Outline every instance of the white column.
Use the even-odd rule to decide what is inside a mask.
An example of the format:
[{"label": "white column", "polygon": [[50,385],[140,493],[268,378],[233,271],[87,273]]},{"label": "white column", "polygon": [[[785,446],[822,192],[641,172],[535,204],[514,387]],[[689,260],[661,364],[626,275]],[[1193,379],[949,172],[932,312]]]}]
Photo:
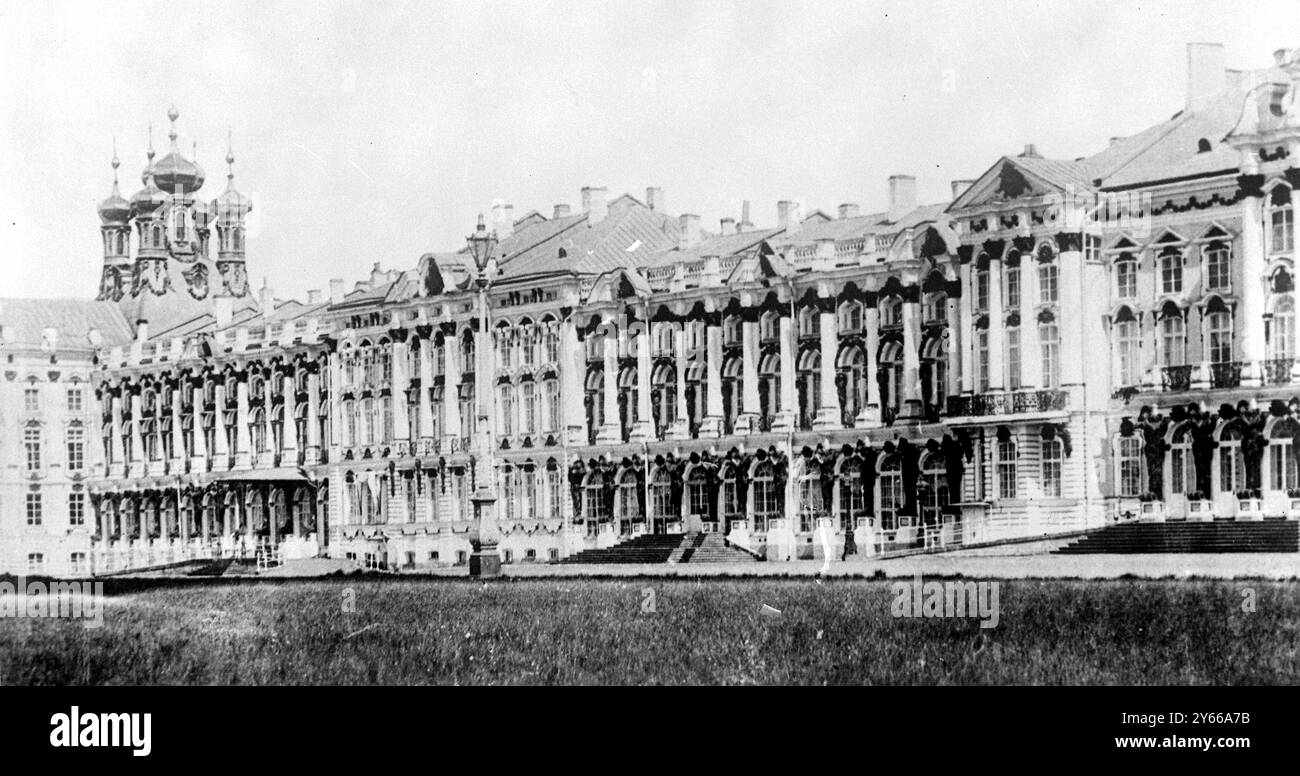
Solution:
[{"label": "white column", "polygon": [[723,429],[723,409],[721,376],[722,352],[722,330],[720,325],[710,322],[705,327],[706,339],[706,411],[700,431],[700,437],[720,437]]},{"label": "white column", "polygon": [[778,432],[787,432],[793,429],[797,404],[795,397],[795,352],[792,319],[787,314],[779,317],[780,353],[780,407],[776,415],[772,430]]},{"label": "white column", "polygon": [[132,391],[130,398],[132,410],[132,417],[130,430],[131,444],[135,456],[139,464],[131,468],[134,474],[143,474],[148,464],[148,458],[143,445],[141,433],[142,399],[139,391]]},{"label": "white column", "polygon": [[759,324],[757,320],[750,320],[747,315],[742,322],[742,391],[741,402],[742,414],[738,422],[737,433],[754,429],[761,409],[759,394],[758,362],[760,357],[759,340]]},{"label": "white column", "polygon": [[632,441],[647,440],[653,437],[652,383],[651,379],[652,365],[649,329],[651,325],[647,319],[642,322],[641,327],[636,336],[638,392],[637,397],[637,421],[633,428]]},{"label": "white column", "polygon": [[1005,365],[1005,315],[1003,299],[1002,257],[989,256],[989,365],[989,387],[991,391],[1000,391],[1006,387]]},{"label": "white column", "polygon": [[673,324],[677,374],[676,389],[676,396],[677,418],[668,430],[668,439],[688,439],[690,435],[686,388],[687,378],[687,367],[689,354],[687,347],[687,323],[683,322],[679,324]]},{"label": "white column", "polygon": [[[434,385],[432,363],[434,353],[430,337],[423,337],[419,340],[420,356],[420,372],[418,376],[420,383],[418,402],[420,440],[412,440],[413,444],[418,441],[422,448],[427,441],[432,439],[433,417],[430,393]],[[444,387],[444,403],[446,400],[446,392]]]},{"label": "white column", "polygon": [[[282,379],[284,418],[282,446],[282,465],[296,465],[298,444],[296,422],[296,382],[293,376],[286,374]],[[311,425],[309,416],[307,426]]]},{"label": "white column", "polygon": [[1242,242],[1242,281],[1240,326],[1241,357],[1246,363],[1242,371],[1242,386],[1257,386],[1261,384],[1260,364],[1265,358],[1264,320],[1265,302],[1264,284],[1266,267],[1264,237],[1263,210],[1263,197],[1246,195],[1241,200]]},{"label": "white column", "polygon": [[405,447],[409,453],[410,433],[406,390],[410,388],[409,361],[407,357],[408,347],[406,343],[394,341],[391,345],[392,381],[390,392],[393,403],[393,436],[399,450]]},{"label": "white column", "polygon": [[880,391],[877,376],[877,360],[879,348],[879,310],[877,304],[865,304],[863,309],[864,325],[864,368],[863,377],[866,387],[866,395],[863,407],[855,420],[855,426],[859,428],[876,428],[882,425],[880,406]]},{"label": "white column", "polygon": [[319,462],[321,444],[319,418],[320,386],[319,374],[312,368],[308,373],[307,382],[306,437],[304,459],[307,464],[314,464]]},{"label": "white column", "polygon": [[226,469],[230,468],[230,452],[228,448],[228,441],[225,428],[225,419],[226,405],[225,386],[223,382],[219,381],[215,384],[214,435],[213,468]]},{"label": "white column", "polygon": [[123,405],[122,390],[119,386],[116,395],[110,395],[112,419],[112,428],[110,444],[114,463],[111,471],[125,475],[127,468],[122,440],[123,430]]},{"label": "white column", "polygon": [[203,423],[204,403],[202,387],[193,387],[192,392],[194,453],[191,467],[193,471],[204,471],[206,467],[206,459],[208,454],[204,432]]},{"label": "white column", "polygon": [[[962,296],[956,297],[948,296],[946,302],[947,342],[946,364],[947,374],[945,389],[945,396],[955,396],[962,390],[965,366],[963,362],[965,351],[966,331],[963,316],[966,297],[963,284]],[[946,411],[946,407],[940,409]]]},{"label": "white column", "polygon": [[586,362],[584,350],[578,336],[576,323],[571,316],[560,324],[560,357],[561,403],[564,415],[561,426],[567,433],[569,445],[586,445],[586,417],[584,401],[585,395]]},{"label": "white column", "polygon": [[251,446],[249,420],[249,399],[247,378],[237,382],[236,448],[234,452],[236,466],[246,468],[250,465],[250,454]]},{"label": "white column", "polygon": [[[444,426],[441,430],[442,436],[453,441],[459,437],[461,429],[459,389],[462,377],[462,372],[460,338],[453,332],[444,334],[445,368],[443,402]],[[443,453],[451,452],[450,446],[443,446]]]},{"label": "white column", "polygon": [[[1022,255],[1021,264],[1021,304],[1020,308],[1021,374],[1022,387],[1029,389],[1042,387],[1042,362],[1039,344],[1038,327],[1035,308],[1040,298],[1039,272],[1040,264],[1032,253]],[[1059,266],[1058,268],[1058,299],[1059,295]]]},{"label": "white column", "polygon": [[1060,290],[1059,317],[1061,388],[1069,391],[1072,397],[1072,406],[1082,406],[1081,393],[1086,384],[1105,382],[1094,378],[1094,372],[1100,367],[1095,364],[1089,364],[1086,355],[1089,349],[1084,337],[1084,300],[1090,293],[1083,285],[1083,257],[1080,249],[1061,250],[1058,258],[1059,264],[1058,286]]},{"label": "white column", "polygon": [[959,374],[961,392],[969,394],[975,390],[975,375],[973,319],[973,307],[975,295],[971,262],[965,262],[960,265],[960,282],[961,288],[960,307],[960,324],[959,329],[962,335],[959,342],[960,354],[960,367]]},{"label": "white column", "polygon": [[338,461],[341,457],[341,448],[344,429],[344,423],[342,415],[343,396],[341,355],[336,352],[330,354],[328,360],[330,396],[329,395],[330,431],[330,439],[321,439],[321,445],[330,447],[329,461]]},{"label": "white column", "polygon": [[912,288],[904,298],[901,306],[903,329],[903,400],[899,408],[899,420],[922,420],[925,416],[919,378],[919,353],[921,316],[917,294],[920,289]]},{"label": "white column", "polygon": [[180,378],[181,382],[172,390],[171,407],[172,422],[171,443],[172,450],[171,461],[171,472],[176,473],[182,471],[185,458],[185,450],[183,442],[182,401],[182,392],[181,383],[184,378]]},{"label": "white column", "polygon": [[[838,353],[837,314],[832,310],[820,312],[819,317],[821,362],[820,405],[815,415],[814,427],[820,429],[836,429],[842,426],[836,381],[836,360]],[[814,400],[810,395],[809,400]]]},{"label": "white column", "polygon": [[619,392],[618,375],[618,326],[611,322],[602,327],[604,331],[602,340],[603,354],[604,387],[602,396],[604,421],[597,433],[597,442],[601,444],[617,443],[622,441],[621,423],[618,408],[618,396]]}]

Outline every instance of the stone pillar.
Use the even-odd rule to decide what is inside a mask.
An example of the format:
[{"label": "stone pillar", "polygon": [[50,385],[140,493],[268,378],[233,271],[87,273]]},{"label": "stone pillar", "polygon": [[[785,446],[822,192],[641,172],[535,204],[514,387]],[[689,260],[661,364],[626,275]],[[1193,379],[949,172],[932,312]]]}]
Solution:
[{"label": "stone pillar", "polygon": [[407,354],[408,347],[406,343],[393,341],[390,346],[390,355],[392,366],[392,380],[390,392],[392,402],[393,432],[393,440],[385,440],[385,444],[395,441],[398,449],[406,448],[409,454],[409,443],[416,441],[410,439],[409,421],[406,391],[409,387],[410,378]]},{"label": "stone pillar", "polygon": [[711,321],[706,324],[706,403],[706,410],[700,432],[701,437],[720,437],[723,430],[723,409],[721,371],[722,365],[722,330],[720,325]]},{"label": "stone pillar", "polygon": [[925,416],[919,376],[920,359],[919,354],[921,317],[919,301],[919,288],[912,287],[904,297],[901,307],[903,328],[903,394],[898,416],[900,420],[922,420]]},{"label": "stone pillar", "polygon": [[203,427],[204,400],[202,387],[192,387],[192,391],[194,452],[191,467],[191,471],[205,471],[208,452]]},{"label": "stone pillar", "polygon": [[[947,346],[946,355],[946,374],[945,396],[955,396],[961,391],[964,377],[963,365],[964,349],[967,329],[963,328],[962,310],[965,300],[964,290],[961,296],[948,296],[946,300]],[[946,411],[946,407],[940,409]]]},{"label": "stone pillar", "polygon": [[1085,355],[1089,350],[1083,336],[1084,297],[1089,293],[1083,286],[1083,257],[1079,235],[1072,233],[1058,236],[1059,255],[1058,259],[1060,263],[1058,279],[1060,294],[1059,316],[1061,387],[1069,391],[1074,400],[1072,406],[1082,406],[1078,399],[1085,385],[1090,382],[1102,383],[1102,380],[1094,380],[1095,372],[1099,367],[1095,364],[1089,364]]},{"label": "stone pillar", "polygon": [[127,470],[127,466],[122,439],[123,435],[123,400],[120,387],[117,393],[110,397],[112,418],[111,422],[112,426],[110,444],[113,461],[112,471],[124,477]]},{"label": "stone pillar", "polygon": [[560,322],[560,358],[561,402],[564,416],[560,425],[567,433],[568,443],[572,445],[586,445],[585,427],[586,423],[584,400],[585,394],[586,360],[582,344],[579,338],[577,325],[572,316]]},{"label": "stone pillar", "polygon": [[[455,441],[460,437],[461,425],[459,388],[462,377],[462,356],[459,339],[453,331],[444,333],[445,371],[443,401],[444,427],[441,431],[443,437]],[[444,452],[451,452],[449,448],[444,448]],[[470,442],[466,439],[465,444]]]},{"label": "stone pillar", "polygon": [[172,474],[183,471],[186,460],[186,453],[184,445],[182,414],[182,389],[179,382],[176,387],[172,389],[171,410],[172,420],[172,437],[171,442],[172,452],[170,465]]},{"label": "stone pillar", "polygon": [[676,383],[676,399],[677,417],[673,424],[669,427],[667,435],[669,439],[680,440],[690,438],[689,417],[686,388],[687,380],[688,352],[686,331],[687,323],[674,324],[677,378]]},{"label": "stone pillar", "polygon": [[[1039,269],[1040,264],[1032,253],[1025,253],[1021,260],[1021,301],[1020,308],[1021,380],[1022,388],[1031,389],[1043,387],[1042,362],[1039,340],[1038,325],[1035,309],[1040,297]],[[1058,298],[1059,300],[1060,279],[1058,267]]]},{"label": "stone pillar", "polygon": [[737,433],[755,430],[761,408],[759,393],[758,363],[760,358],[759,337],[759,320],[753,320],[747,315],[742,322],[742,387],[741,404],[742,412],[737,424]]},{"label": "stone pillar", "polygon": [[780,402],[781,406],[776,415],[772,430],[776,432],[787,432],[793,430],[795,423],[795,411],[797,404],[795,397],[795,376],[796,372],[794,338],[792,320],[789,315],[782,315],[779,319],[780,353]]},{"label": "stone pillar", "polygon": [[866,395],[862,409],[855,420],[855,427],[860,428],[879,428],[882,424],[880,405],[880,390],[877,377],[879,342],[879,309],[875,303],[865,304],[863,309],[864,325],[864,368],[863,377],[866,387]]},{"label": "stone pillar", "polygon": [[[837,314],[832,310],[818,313],[820,317],[820,349],[821,353],[820,370],[821,375],[820,392],[820,406],[815,414],[814,427],[818,429],[837,429],[842,427],[842,423],[836,383],[836,361],[838,353]],[[809,400],[814,400],[810,395]]]},{"label": "stone pillar", "polygon": [[276,371],[272,370],[265,382],[262,403],[263,410],[264,442],[264,448],[260,451],[254,451],[262,467],[271,467],[275,465],[275,457],[277,453],[274,434],[273,421],[273,415],[274,409],[272,401],[273,393],[272,386],[277,377]]},{"label": "stone pillar", "polygon": [[1265,294],[1264,290],[1266,266],[1263,214],[1263,195],[1255,190],[1245,192],[1240,201],[1242,230],[1242,277],[1240,331],[1241,357],[1246,363],[1242,370],[1242,387],[1257,387],[1262,383],[1261,363],[1265,358],[1264,313],[1265,309]]},{"label": "stone pillar", "polygon": [[961,393],[972,394],[975,389],[975,344],[973,307],[975,295],[971,262],[963,262],[960,266],[960,280],[961,292],[959,308],[960,314],[960,323],[959,330],[962,335],[959,342],[960,356],[960,369],[958,373]]},{"label": "stone pillar", "polygon": [[[420,384],[418,401],[419,425],[420,440],[412,440],[413,443],[419,442],[421,449],[432,443],[433,416],[431,398],[431,392],[434,385],[432,363],[434,353],[430,337],[423,337],[419,340],[420,356],[420,372],[418,376]],[[446,399],[444,387],[444,403]]]},{"label": "stone pillar", "polygon": [[[284,415],[283,435],[281,448],[282,460],[282,465],[296,465],[298,445],[296,421],[297,404],[296,399],[296,382],[293,376],[287,374],[282,378]],[[311,425],[309,416],[307,426]]]},{"label": "stone pillar", "polygon": [[342,367],[339,353],[331,353],[326,364],[329,371],[329,383],[331,394],[329,398],[330,428],[330,439],[322,439],[321,444],[330,448],[331,452],[329,457],[330,461],[338,461],[341,457],[340,449],[342,445],[342,437],[344,428],[342,414]]},{"label": "stone pillar", "polygon": [[304,455],[304,460],[308,465],[319,463],[321,444],[319,418],[320,386],[319,374],[314,369],[309,369],[307,380],[306,437]]},{"label": "stone pillar", "polygon": [[237,382],[236,448],[234,452],[235,460],[235,466],[239,468],[248,468],[250,464],[251,441],[250,437],[248,381],[244,379]]},{"label": "stone pillar", "polygon": [[1000,256],[989,256],[989,359],[988,363],[989,377],[989,390],[1000,391],[1006,387],[1005,361],[1005,315],[1003,299],[1002,261]]},{"label": "stone pillar", "polygon": [[225,387],[223,383],[219,382],[215,385],[214,435],[213,468],[230,469],[230,452],[228,448],[228,441],[225,424],[226,404]]},{"label": "stone pillar", "polygon": [[142,416],[142,397],[138,391],[133,391],[130,398],[132,410],[132,416],[130,432],[131,443],[138,465],[131,467],[131,474],[143,474],[148,464],[148,458],[143,443],[140,429]]},{"label": "stone pillar", "polygon": [[604,421],[597,433],[597,444],[611,444],[623,441],[618,405],[619,386],[618,381],[618,326],[611,322],[602,327],[605,331],[602,339],[604,380],[602,397]]},{"label": "stone pillar", "polygon": [[651,373],[653,369],[651,354],[650,324],[647,319],[642,325],[636,336],[638,393],[637,398],[637,420],[632,433],[632,441],[642,441],[652,439],[654,435],[653,420]]}]

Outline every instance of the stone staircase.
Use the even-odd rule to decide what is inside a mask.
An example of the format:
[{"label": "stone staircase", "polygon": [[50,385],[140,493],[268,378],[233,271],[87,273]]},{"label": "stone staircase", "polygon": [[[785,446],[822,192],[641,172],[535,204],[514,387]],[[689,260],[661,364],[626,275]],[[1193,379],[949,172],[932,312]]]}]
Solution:
[{"label": "stone staircase", "polygon": [[1118,554],[1173,553],[1300,552],[1300,522],[1292,520],[1267,520],[1259,521],[1173,522],[1157,523],[1129,522],[1103,528],[1054,551],[1055,554],[1086,554],[1107,553]]},{"label": "stone staircase", "polygon": [[729,544],[722,534],[691,533],[687,534],[648,534],[625,541],[608,548],[585,550],[562,560],[560,564],[653,564],[676,563],[725,563],[752,562],[761,559],[746,550]]}]

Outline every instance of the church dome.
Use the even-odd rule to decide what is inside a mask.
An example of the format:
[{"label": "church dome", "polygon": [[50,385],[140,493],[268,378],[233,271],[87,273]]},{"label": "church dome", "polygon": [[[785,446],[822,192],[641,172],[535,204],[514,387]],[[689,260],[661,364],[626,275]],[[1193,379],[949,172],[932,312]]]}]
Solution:
[{"label": "church dome", "polygon": [[115,153],[112,162],[112,166],[114,170],[114,182],[111,195],[100,203],[98,207],[98,213],[104,225],[114,225],[125,224],[131,215],[130,203],[122,197],[119,190],[116,170],[121,165]]},{"label": "church dome", "polygon": [[179,151],[176,144],[177,134],[175,128],[175,121],[180,115],[174,107],[169,110],[168,116],[173,125],[169,134],[172,149],[163,157],[149,166],[157,186],[165,192],[187,194],[195,192],[202,187],[205,179],[204,171],[198,164],[185,158]]},{"label": "church dome", "polygon": [[252,209],[252,203],[250,199],[236,190],[233,185],[233,163],[235,159],[232,152],[228,152],[226,159],[229,169],[227,190],[213,200],[211,206],[212,214],[215,220],[225,223],[233,223],[241,221]]},{"label": "church dome", "polygon": [[173,198],[157,186],[154,177],[150,175],[145,187],[135,194],[130,201],[131,214],[136,217],[152,213],[161,207],[170,203]]}]

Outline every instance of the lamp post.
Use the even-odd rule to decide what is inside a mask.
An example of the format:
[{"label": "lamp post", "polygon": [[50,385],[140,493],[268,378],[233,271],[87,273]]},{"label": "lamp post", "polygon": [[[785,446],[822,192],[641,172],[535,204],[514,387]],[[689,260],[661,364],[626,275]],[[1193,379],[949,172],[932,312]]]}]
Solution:
[{"label": "lamp post", "polygon": [[476,347],[475,383],[477,418],[475,433],[477,452],[476,490],[471,498],[476,516],[477,530],[473,539],[469,568],[471,577],[495,577],[500,575],[501,560],[498,552],[499,534],[495,517],[495,462],[492,426],[494,396],[491,383],[492,357],[487,292],[497,271],[497,254],[498,240],[495,232],[487,233],[483,215],[479,214],[475,233],[466,238],[477,270],[476,285],[478,294],[479,338]]}]

